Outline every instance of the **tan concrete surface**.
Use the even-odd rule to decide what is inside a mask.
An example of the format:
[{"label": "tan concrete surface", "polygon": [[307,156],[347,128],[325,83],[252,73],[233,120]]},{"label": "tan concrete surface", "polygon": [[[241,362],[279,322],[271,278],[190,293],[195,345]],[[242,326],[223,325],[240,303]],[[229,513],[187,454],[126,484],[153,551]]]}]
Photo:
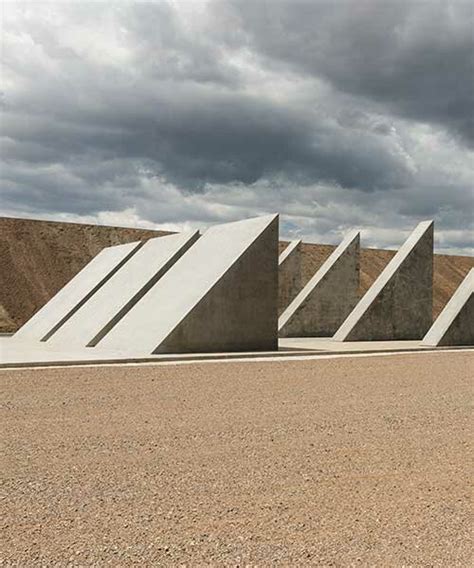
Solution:
[{"label": "tan concrete surface", "polygon": [[472,354],[461,352],[373,357],[304,362],[229,364],[198,364],[190,366],[65,369],[1,372],[4,499],[2,523],[3,562],[7,565],[136,566],[417,566],[464,567],[472,565],[471,487],[472,467]]}]

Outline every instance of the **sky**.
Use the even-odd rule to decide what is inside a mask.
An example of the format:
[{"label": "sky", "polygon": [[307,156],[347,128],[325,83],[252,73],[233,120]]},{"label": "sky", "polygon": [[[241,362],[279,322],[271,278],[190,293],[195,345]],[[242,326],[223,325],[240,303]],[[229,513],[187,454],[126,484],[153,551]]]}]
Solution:
[{"label": "sky", "polygon": [[362,229],[362,246],[397,248],[419,221],[434,218],[437,251],[474,255],[474,3],[470,0],[233,0],[179,1],[149,2],[5,2],[1,5],[0,148],[0,215],[174,230],[206,227],[210,225],[279,211],[282,237],[337,244],[350,229]]}]

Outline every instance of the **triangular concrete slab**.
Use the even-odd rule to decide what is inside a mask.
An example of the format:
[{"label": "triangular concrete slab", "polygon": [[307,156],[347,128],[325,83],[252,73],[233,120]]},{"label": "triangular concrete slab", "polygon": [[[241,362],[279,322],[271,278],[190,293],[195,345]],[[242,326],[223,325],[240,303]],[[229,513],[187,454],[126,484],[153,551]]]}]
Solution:
[{"label": "triangular concrete slab", "polygon": [[452,346],[456,345],[463,346],[474,345],[474,269],[471,269],[437,318],[424,338],[422,342],[422,346]]},{"label": "triangular concrete slab", "polygon": [[340,341],[402,340],[421,339],[432,324],[433,260],[433,221],[424,221],[419,224],[356,306],[335,334],[334,339]]},{"label": "triangular concrete slab", "polygon": [[354,231],[349,234],[333,252],[316,273],[298,294],[279,318],[279,337],[329,337],[333,335],[357,303],[358,299],[360,255],[360,232]]},{"label": "triangular concrete slab", "polygon": [[279,308],[278,313],[281,314],[301,290],[301,240],[292,240],[280,255],[278,260],[279,268]]},{"label": "triangular concrete slab", "polygon": [[97,348],[112,349],[136,354],[265,350],[276,350],[278,344],[277,329],[278,273],[278,216],[274,215],[215,226],[209,229],[196,243],[155,285],[105,337],[97,344]]},{"label": "triangular concrete slab", "polygon": [[141,300],[152,287],[191,246],[199,238],[199,231],[194,231],[155,238],[148,240],[124,266],[118,271],[78,310],[48,339],[48,343],[57,346],[75,346],[80,347],[93,346],[113,328],[137,302]]},{"label": "triangular concrete slab", "polygon": [[139,249],[144,244],[140,242],[134,242],[105,248],[101,251],[56,294],[41,308],[15,333],[14,338],[25,340],[39,341],[58,329],[108,281]]}]

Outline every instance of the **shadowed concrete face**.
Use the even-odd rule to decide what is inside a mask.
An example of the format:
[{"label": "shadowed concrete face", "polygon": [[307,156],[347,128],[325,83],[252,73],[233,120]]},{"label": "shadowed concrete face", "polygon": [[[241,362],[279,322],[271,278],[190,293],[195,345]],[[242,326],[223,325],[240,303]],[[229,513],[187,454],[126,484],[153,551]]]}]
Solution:
[{"label": "shadowed concrete face", "polygon": [[277,329],[278,275],[278,215],[215,226],[208,230],[197,242],[155,285],[143,299],[96,345],[101,348],[115,349],[136,353],[153,353],[212,352],[258,350],[276,350],[278,345]]},{"label": "shadowed concrete face", "polygon": [[301,270],[301,240],[295,240],[290,242],[285,250],[279,255],[279,304],[278,313],[281,314],[296,296],[301,289],[301,283],[302,279]]},{"label": "shadowed concrete face", "polygon": [[325,337],[332,336],[356,304],[358,300],[360,237],[359,232],[353,232],[345,238],[291,303],[279,318],[279,336],[284,337]]},{"label": "shadowed concrete face", "polygon": [[420,223],[347,318],[336,333],[334,339],[340,341],[399,340],[408,339],[421,339],[432,324],[433,253],[433,220]]},{"label": "shadowed concrete face", "polygon": [[149,239],[132,258],[103,285],[80,309],[76,311],[60,329],[49,338],[48,343],[55,345],[84,347],[89,346],[94,346],[134,306],[189,248],[199,238],[199,232],[195,231]]},{"label": "shadowed concrete face", "polygon": [[471,269],[451,298],[422,341],[422,345],[427,346],[443,346],[466,345],[474,345],[474,269]]},{"label": "shadowed concrete face", "polygon": [[14,338],[35,340],[39,341],[47,338],[56,331],[82,306],[134,255],[144,243],[136,242],[105,248],[95,257],[48,302],[16,332]]}]

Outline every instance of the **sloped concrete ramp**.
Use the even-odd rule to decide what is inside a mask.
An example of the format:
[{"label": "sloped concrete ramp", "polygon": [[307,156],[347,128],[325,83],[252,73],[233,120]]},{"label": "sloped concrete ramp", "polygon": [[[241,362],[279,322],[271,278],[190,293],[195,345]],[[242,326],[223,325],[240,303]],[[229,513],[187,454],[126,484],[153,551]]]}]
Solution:
[{"label": "sloped concrete ramp", "polygon": [[124,266],[111,277],[108,281],[49,338],[48,343],[55,345],[68,347],[73,346],[79,347],[94,346],[133,307],[190,247],[199,238],[199,232],[195,231],[149,239]]},{"label": "sloped concrete ramp", "polygon": [[278,346],[277,326],[278,278],[278,215],[274,215],[215,226],[209,229],[196,243],[153,287],[104,338],[97,343],[97,347],[139,354],[164,353],[189,353],[230,351],[276,350]]},{"label": "sloped concrete ramp", "polygon": [[278,262],[279,266],[279,306],[278,313],[280,314],[285,310],[301,289],[301,240],[293,240],[288,245],[284,251],[280,254]]},{"label": "sloped concrete ramp", "polygon": [[432,220],[419,223],[412,233],[344,322],[334,336],[336,341],[413,340],[423,338],[432,323],[433,255],[433,234],[434,224]]},{"label": "sloped concrete ramp", "polygon": [[360,232],[354,231],[348,235],[334,251],[291,303],[279,318],[279,337],[329,337],[333,335],[357,303],[358,299],[360,257]]},{"label": "sloped concrete ramp", "polygon": [[56,331],[110,279],[139,249],[144,242],[134,242],[105,248],[98,254],[48,302],[29,319],[13,336],[17,339],[37,341],[48,339]]},{"label": "sloped concrete ramp", "polygon": [[467,346],[474,345],[474,269],[471,269],[436,320],[424,338],[421,344],[428,347],[433,346]]}]

